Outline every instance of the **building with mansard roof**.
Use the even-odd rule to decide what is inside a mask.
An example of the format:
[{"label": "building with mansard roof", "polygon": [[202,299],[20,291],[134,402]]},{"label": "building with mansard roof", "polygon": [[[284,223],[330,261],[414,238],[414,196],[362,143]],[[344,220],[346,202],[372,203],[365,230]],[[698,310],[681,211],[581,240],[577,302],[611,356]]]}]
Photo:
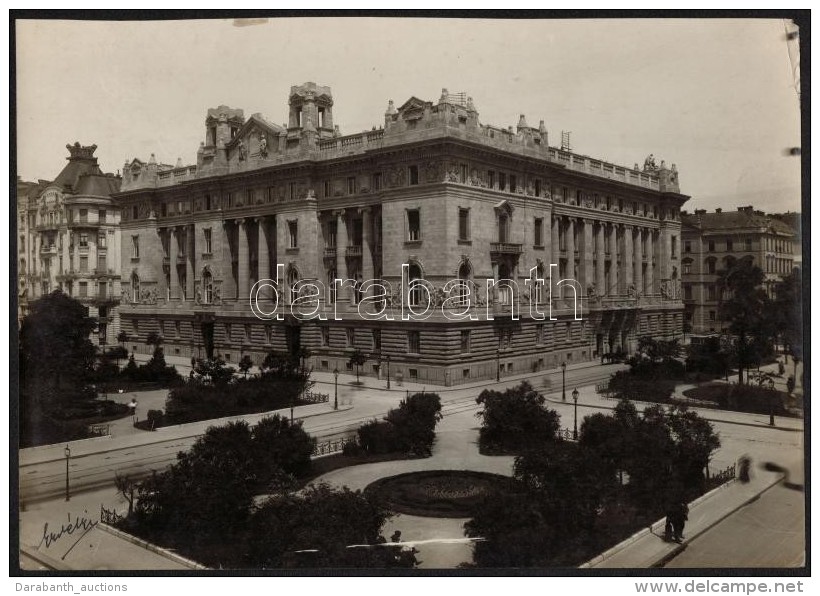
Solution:
[{"label": "building with mansard roof", "polygon": [[[30,185],[25,195],[25,213],[19,212],[18,263],[21,287],[20,316],[24,316],[28,302],[59,289],[83,303],[97,324],[91,340],[98,345],[114,344],[119,330],[118,306],[120,295],[120,263],[119,208],[111,201],[111,195],[120,189],[121,178],[113,174],[103,173],[94,154],[97,145],[85,146],[76,143],[66,146],[69,152],[68,163],[53,181],[40,181],[35,185]],[[23,197],[18,183],[18,212]]]},{"label": "building with mansard roof", "polygon": [[[764,272],[764,288],[771,299],[776,297],[776,285],[800,263],[800,236],[787,222],[776,216],[768,215],[750,206],[743,206],[734,211],[725,211],[719,208],[712,212],[697,209],[693,214],[683,213],[682,218],[683,254],[681,263],[683,297],[686,309],[685,318],[696,335],[722,332],[729,323],[720,319],[720,276],[740,260],[748,259]],[[792,221],[799,222],[799,218],[792,217]]]},{"label": "building with mansard roof", "polygon": [[[345,369],[354,348],[367,354],[366,374],[446,385],[540,370],[634,349],[640,335],[671,338],[682,333],[683,309],[680,288],[680,207],[689,197],[680,193],[677,169],[649,157],[641,168],[620,166],[550,145],[545,122],[531,127],[522,114],[516,128],[482,124],[472,98],[444,90],[436,102],[412,97],[398,107],[390,100],[382,122],[367,131],[343,135],[334,121],[331,88],[310,83],[290,88],[286,126],[224,105],[208,110],[195,165],[162,165],[155,159],[127,161],[116,203],[122,210],[122,329],[130,335],[129,349],[144,352],[147,333],[161,333],[168,355],[223,358],[234,363],[247,353],[259,364],[267,352],[310,350],[310,364],[318,370]],[[429,316],[418,315],[431,305]]]}]

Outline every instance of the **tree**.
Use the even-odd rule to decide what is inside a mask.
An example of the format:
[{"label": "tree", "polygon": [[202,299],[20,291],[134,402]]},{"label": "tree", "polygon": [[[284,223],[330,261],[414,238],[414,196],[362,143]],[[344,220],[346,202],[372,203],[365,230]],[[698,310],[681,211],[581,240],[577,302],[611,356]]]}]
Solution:
[{"label": "tree", "polygon": [[734,346],[737,360],[739,384],[743,384],[743,371],[759,363],[761,359],[772,347],[772,338],[776,335],[775,322],[769,314],[771,310],[769,300],[762,286],[765,277],[761,269],[753,264],[751,259],[744,258],[738,261],[728,270],[721,272],[718,282],[720,297],[719,310],[721,319],[729,322],[728,330],[734,337]]},{"label": "tree", "polygon": [[424,456],[430,456],[435,436],[435,426],[442,417],[441,412],[441,401],[439,395],[431,393],[417,393],[400,402],[399,408],[391,409],[385,419],[394,427],[398,448],[406,452]]},{"label": "tree", "polygon": [[129,337],[127,333],[124,331],[120,331],[117,336],[117,340],[121,345],[124,349],[124,344],[128,341]]},{"label": "tree", "polygon": [[238,368],[244,375],[246,379],[249,371],[253,365],[253,361],[249,355],[244,355],[240,360],[238,364]]},{"label": "tree", "polygon": [[480,432],[480,446],[483,451],[517,453],[523,450],[536,447],[555,440],[559,425],[560,418],[556,412],[545,407],[545,398],[524,380],[520,385],[503,391],[484,390],[475,401],[485,408],[475,415],[483,420]]},{"label": "tree", "polygon": [[366,355],[356,348],[351,355],[349,361],[350,364],[356,367],[356,382],[358,385],[359,381],[360,367],[366,363],[367,359]]},{"label": "tree", "polygon": [[389,513],[366,495],[346,488],[334,489],[325,484],[309,486],[299,493],[273,498],[262,505],[254,515],[249,526],[247,564],[253,567],[270,568],[316,568],[414,567],[417,563],[414,550],[390,545],[379,535]]},{"label": "tree", "polygon": [[797,376],[797,366],[803,356],[803,303],[802,299],[803,289],[801,269],[797,268],[785,277],[775,287],[776,294],[773,311],[786,353],[792,356],[794,365],[794,376]]},{"label": "tree", "polygon": [[262,418],[252,431],[252,435],[254,446],[254,466],[260,487],[264,487],[272,480],[276,478],[279,470],[295,476],[303,476],[309,472],[311,464],[311,456],[315,447],[315,439],[311,437],[303,430],[301,420],[291,424],[289,420],[278,415]]},{"label": "tree", "polygon": [[96,323],[88,316],[87,309],[81,303],[57,290],[50,294],[32,302],[29,313],[22,322],[20,333],[20,375],[23,389],[28,392],[37,400],[68,396],[72,393],[66,390],[83,386],[93,370],[97,350],[88,338]]},{"label": "tree", "polygon": [[115,486],[120,494],[122,494],[128,503],[128,516],[132,515],[140,484],[127,475],[120,475],[119,473],[115,473]]},{"label": "tree", "polygon": [[164,341],[163,337],[156,332],[151,332],[147,334],[145,343],[156,348],[160,346]]}]

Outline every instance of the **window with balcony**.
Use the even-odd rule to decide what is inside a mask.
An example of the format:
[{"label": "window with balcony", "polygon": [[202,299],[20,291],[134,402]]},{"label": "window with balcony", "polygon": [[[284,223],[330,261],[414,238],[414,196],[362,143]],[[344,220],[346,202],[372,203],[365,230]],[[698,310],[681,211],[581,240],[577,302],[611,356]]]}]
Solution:
[{"label": "window with balcony", "polygon": [[408,352],[411,353],[416,354],[420,353],[420,331],[408,331],[407,334],[408,348]]},{"label": "window with balcony", "polygon": [[464,241],[470,241],[470,210],[467,208],[459,208],[458,212],[459,220],[459,240]]},{"label": "window with balcony", "polygon": [[407,239],[412,242],[421,240],[420,210],[416,209],[407,210]]},{"label": "window with balcony", "polygon": [[498,217],[498,243],[509,243],[509,216],[505,213],[501,213]]}]

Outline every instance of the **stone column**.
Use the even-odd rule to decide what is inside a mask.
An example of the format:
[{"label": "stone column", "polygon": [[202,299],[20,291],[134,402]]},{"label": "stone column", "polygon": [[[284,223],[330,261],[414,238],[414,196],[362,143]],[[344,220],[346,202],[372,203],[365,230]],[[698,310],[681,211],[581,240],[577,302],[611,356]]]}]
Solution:
[{"label": "stone column", "polygon": [[177,265],[178,249],[178,239],[176,229],[174,226],[169,229],[169,258],[170,280],[170,299],[175,301],[179,296],[179,282]]},{"label": "stone column", "polygon": [[195,240],[195,225],[191,225],[187,227],[186,241],[187,239],[186,256],[186,296],[187,300],[194,300],[195,254],[195,249],[196,245]]},{"label": "stone column", "polygon": [[362,209],[363,218],[362,223],[362,277],[363,281],[373,279],[374,275],[373,257],[372,250],[372,226],[373,216],[372,209],[368,207]]},{"label": "stone column", "polygon": [[618,226],[617,224],[612,224],[610,228],[609,244],[610,246],[610,256],[611,262],[610,269],[611,273],[609,286],[607,290],[607,295],[615,295],[619,294],[619,285],[620,279],[617,262],[618,260],[618,248],[617,244]]},{"label": "stone column", "polygon": [[623,233],[623,244],[624,250],[621,260],[624,277],[624,290],[627,292],[630,286],[634,281],[633,274],[634,270],[633,249],[633,226],[625,225]]},{"label": "stone column", "polygon": [[249,284],[250,264],[250,259],[247,232],[248,220],[244,219],[237,220],[239,230],[238,239],[238,273],[237,300],[244,300],[248,299],[250,290]]},{"label": "stone column", "polygon": [[[258,276],[259,280],[271,279],[269,252],[268,225],[267,219],[263,217],[256,218],[258,226]],[[271,296],[271,288],[263,285],[258,296],[263,299],[269,299]]]},{"label": "stone column", "polygon": [[567,256],[567,263],[566,278],[571,279],[575,279],[576,275],[575,266],[575,258],[576,254],[575,247],[575,224],[576,220],[572,218],[569,218],[567,224],[566,240]]},{"label": "stone column", "polygon": [[598,238],[597,247],[597,255],[596,282],[596,291],[599,296],[605,296],[607,291],[606,284],[605,271],[606,245],[605,226],[602,222],[598,227],[597,238]]},{"label": "stone column", "polygon": [[642,228],[636,228],[636,240],[634,244],[634,256],[633,260],[634,272],[634,283],[638,294],[643,293],[643,281],[642,268],[643,264],[642,255],[642,242],[643,232]]},{"label": "stone column", "polygon": [[647,261],[647,270],[645,283],[647,290],[647,294],[655,294],[654,283],[653,265],[654,257],[654,246],[653,237],[654,233],[652,229],[648,229],[646,233]]},{"label": "stone column", "polygon": [[[348,236],[344,209],[336,212],[337,229],[336,234],[336,277],[343,280],[347,278],[347,274],[346,259],[345,255],[348,243]],[[349,291],[348,287],[340,291],[337,287],[336,302],[348,302]]]},{"label": "stone column", "polygon": [[594,221],[584,218],[583,224],[582,259],[582,273],[580,281],[584,295],[588,295],[588,289],[594,281],[595,277],[595,273],[593,269],[593,247],[594,243],[593,236],[593,231]]}]

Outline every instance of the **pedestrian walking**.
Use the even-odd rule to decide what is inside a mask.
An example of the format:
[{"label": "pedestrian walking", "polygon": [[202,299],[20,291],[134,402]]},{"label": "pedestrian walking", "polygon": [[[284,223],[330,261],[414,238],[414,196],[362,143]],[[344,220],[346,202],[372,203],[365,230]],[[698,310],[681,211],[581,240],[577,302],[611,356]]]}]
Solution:
[{"label": "pedestrian walking", "polygon": [[688,507],[685,503],[681,502],[675,508],[672,519],[672,523],[675,542],[681,543],[684,538],[684,534],[683,533],[686,521],[688,520]]},{"label": "pedestrian walking", "polygon": [[750,475],[751,459],[747,456],[743,455],[739,460],[738,471],[738,480],[742,483],[746,483],[750,482]]},{"label": "pedestrian walking", "polygon": [[664,540],[668,542],[672,541],[674,537],[674,530],[672,521],[674,516],[674,510],[671,508],[667,508],[666,515],[665,527],[664,532]]}]

